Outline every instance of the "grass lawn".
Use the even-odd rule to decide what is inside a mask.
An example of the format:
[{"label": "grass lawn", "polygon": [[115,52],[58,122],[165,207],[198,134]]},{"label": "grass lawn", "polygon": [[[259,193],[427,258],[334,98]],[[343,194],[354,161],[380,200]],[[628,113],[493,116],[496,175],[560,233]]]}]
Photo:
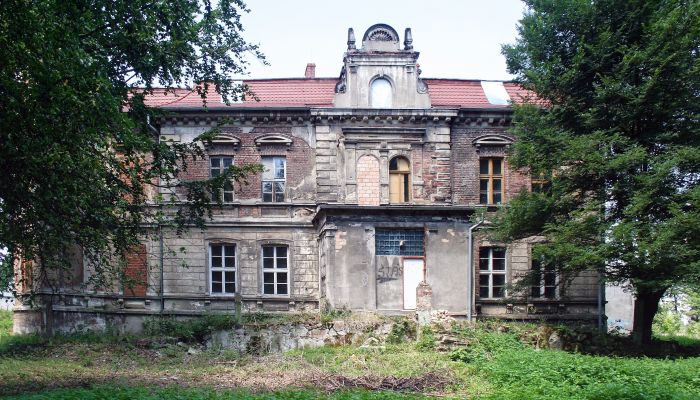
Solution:
[{"label": "grass lawn", "polygon": [[328,347],[292,351],[283,355],[243,356],[231,351],[193,351],[186,346],[171,344],[156,349],[140,346],[137,338],[90,335],[51,338],[13,337],[8,334],[10,313],[0,313],[0,393],[18,399],[177,399],[181,400],[266,399],[411,399],[437,396],[451,398],[508,399],[700,399],[700,358],[657,359],[596,356],[537,349],[522,344],[515,333],[500,333],[466,328],[453,332],[470,344],[447,352],[437,352],[424,343],[407,342],[368,349],[350,346]]}]

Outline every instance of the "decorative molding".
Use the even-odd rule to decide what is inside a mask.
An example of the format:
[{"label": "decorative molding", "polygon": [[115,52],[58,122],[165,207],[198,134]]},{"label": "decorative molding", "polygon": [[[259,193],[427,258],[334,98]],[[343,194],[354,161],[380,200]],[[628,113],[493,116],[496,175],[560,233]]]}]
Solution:
[{"label": "decorative molding", "polygon": [[223,133],[217,135],[212,139],[212,143],[214,144],[221,145],[227,145],[240,146],[240,139],[232,135]]},{"label": "decorative molding", "polygon": [[255,145],[259,147],[263,145],[280,145],[291,146],[292,142],[290,138],[280,135],[269,134],[260,136],[255,139]]},{"label": "decorative molding", "polygon": [[384,24],[376,24],[367,29],[363,37],[363,41],[381,41],[398,42],[399,38],[398,34],[391,26]]},{"label": "decorative molding", "polygon": [[478,137],[472,140],[472,144],[477,147],[486,146],[508,146],[512,144],[514,140],[508,136],[496,134],[486,134]]}]

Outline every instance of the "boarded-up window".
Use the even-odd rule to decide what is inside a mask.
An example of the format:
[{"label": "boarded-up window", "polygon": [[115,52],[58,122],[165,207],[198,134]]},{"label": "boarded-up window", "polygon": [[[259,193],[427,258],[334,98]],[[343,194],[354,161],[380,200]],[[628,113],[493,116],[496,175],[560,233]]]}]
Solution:
[{"label": "boarded-up window", "polygon": [[357,166],[357,189],[358,205],[365,205],[376,206],[380,205],[380,180],[379,163],[377,159],[370,155],[364,155],[358,159]]},{"label": "boarded-up window", "polygon": [[124,273],[125,278],[124,283],[124,296],[129,297],[143,297],[146,295],[147,283],[147,253],[145,244],[140,244],[131,248],[131,249],[126,256],[126,267]]},{"label": "boarded-up window", "polygon": [[394,157],[389,163],[390,187],[390,203],[402,203],[410,201],[410,163],[405,157]]}]

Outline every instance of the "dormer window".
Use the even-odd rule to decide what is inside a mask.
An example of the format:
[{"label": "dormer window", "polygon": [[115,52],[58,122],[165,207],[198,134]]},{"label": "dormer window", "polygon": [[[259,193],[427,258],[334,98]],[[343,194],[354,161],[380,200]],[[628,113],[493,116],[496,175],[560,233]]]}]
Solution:
[{"label": "dormer window", "polygon": [[391,84],[388,79],[382,78],[378,78],[372,81],[370,89],[370,106],[373,108],[391,108],[392,104],[393,92]]}]

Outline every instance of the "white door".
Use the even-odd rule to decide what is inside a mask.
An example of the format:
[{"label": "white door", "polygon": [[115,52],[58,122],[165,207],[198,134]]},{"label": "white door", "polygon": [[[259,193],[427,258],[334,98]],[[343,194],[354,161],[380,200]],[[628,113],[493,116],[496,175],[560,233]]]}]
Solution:
[{"label": "white door", "polygon": [[424,260],[420,259],[403,259],[403,285],[404,309],[411,310],[416,308],[416,289],[419,283],[424,280]]}]

